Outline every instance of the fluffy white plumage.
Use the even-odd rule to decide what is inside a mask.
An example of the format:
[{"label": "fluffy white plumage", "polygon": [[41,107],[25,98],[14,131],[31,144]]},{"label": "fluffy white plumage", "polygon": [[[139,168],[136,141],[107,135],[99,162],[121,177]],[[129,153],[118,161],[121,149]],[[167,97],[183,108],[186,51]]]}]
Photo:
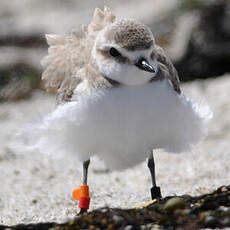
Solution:
[{"label": "fluffy white plumage", "polygon": [[81,160],[87,160],[91,155],[95,154],[101,157],[109,168],[116,169],[124,169],[140,163],[147,157],[152,149],[161,148],[169,152],[178,152],[187,151],[194,145],[203,139],[207,135],[206,124],[207,120],[211,117],[211,113],[208,107],[199,105],[193,102],[182,94],[180,95],[174,91],[172,87],[167,80],[150,83],[139,87],[120,87],[109,89],[96,90],[92,92],[78,94],[78,100],[74,101],[58,106],[56,110],[45,118],[42,124],[36,126],[36,137],[40,137],[37,146],[44,152],[56,154],[59,152],[66,154],[70,153],[76,156]]},{"label": "fluffy white plumage", "polygon": [[[45,70],[42,76],[46,89],[57,88],[58,107],[40,123],[33,126],[29,131],[29,137],[37,143],[31,146],[36,146],[43,152],[55,155],[61,154],[71,154],[83,161],[95,154],[104,160],[108,168],[117,169],[124,169],[135,165],[148,158],[150,150],[161,148],[169,152],[178,152],[187,151],[194,145],[201,141],[207,135],[206,122],[211,115],[210,110],[205,106],[201,106],[193,102],[181,93],[177,73],[171,62],[162,49],[155,44],[153,36],[148,27],[134,20],[125,20],[115,21],[115,15],[107,7],[103,11],[96,9],[91,23],[83,28],[84,33],[80,36],[74,33],[69,36],[60,36],[54,35],[46,37],[50,46],[49,53],[42,61]],[[118,58],[110,53],[111,48],[118,49]],[[154,69],[154,73],[146,67],[146,63]]]}]

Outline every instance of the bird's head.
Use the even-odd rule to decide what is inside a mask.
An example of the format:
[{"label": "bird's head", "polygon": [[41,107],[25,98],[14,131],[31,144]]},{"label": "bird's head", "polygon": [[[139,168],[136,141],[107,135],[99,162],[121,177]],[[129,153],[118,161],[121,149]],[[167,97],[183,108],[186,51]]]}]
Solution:
[{"label": "bird's head", "polygon": [[154,50],[155,43],[153,35],[149,28],[145,25],[134,20],[124,19],[106,26],[103,30],[99,32],[96,38],[92,53],[93,58],[100,72],[104,77],[124,85],[133,86],[142,85],[150,81],[156,74],[158,66]]}]

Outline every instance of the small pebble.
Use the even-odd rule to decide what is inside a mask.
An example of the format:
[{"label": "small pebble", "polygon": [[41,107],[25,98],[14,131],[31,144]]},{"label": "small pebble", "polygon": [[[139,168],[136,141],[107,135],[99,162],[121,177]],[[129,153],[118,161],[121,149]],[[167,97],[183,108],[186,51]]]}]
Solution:
[{"label": "small pebble", "polygon": [[20,171],[18,170],[14,170],[14,174],[17,175],[21,174],[20,173]]},{"label": "small pebble", "polygon": [[217,223],[217,219],[212,216],[208,216],[205,218],[205,222],[207,226],[212,226],[216,224]]},{"label": "small pebble", "polygon": [[115,215],[112,217],[115,223],[119,223],[123,221],[125,219],[123,217],[116,215]]},{"label": "small pebble", "polygon": [[126,230],[130,230],[134,227],[132,225],[128,225],[123,229]]},{"label": "small pebble", "polygon": [[186,207],[186,203],[185,203],[184,199],[183,199],[179,197],[175,197],[173,198],[172,198],[166,202],[163,208],[166,212],[172,212],[176,210],[177,209],[184,209]]},{"label": "small pebble", "polygon": [[92,225],[90,225],[89,228],[89,230],[96,230],[96,227]]},{"label": "small pebble", "polygon": [[109,224],[107,229],[110,230],[114,229],[114,228],[113,224]]},{"label": "small pebble", "polygon": [[107,223],[107,220],[108,219],[104,218],[101,220],[101,223],[104,227]]},{"label": "small pebble", "polygon": [[208,215],[209,217],[211,212],[209,211],[204,211],[199,214],[199,218],[200,220],[204,220]]},{"label": "small pebble", "polygon": [[32,202],[32,204],[36,204],[38,201],[35,199],[33,199]]},{"label": "small pebble", "polygon": [[227,192],[228,190],[224,185],[221,189],[221,192]]}]

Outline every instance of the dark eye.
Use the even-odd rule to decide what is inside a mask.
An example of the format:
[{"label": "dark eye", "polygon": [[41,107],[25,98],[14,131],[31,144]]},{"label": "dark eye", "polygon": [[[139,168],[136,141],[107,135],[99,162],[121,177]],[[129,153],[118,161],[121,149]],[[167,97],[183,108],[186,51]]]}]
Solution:
[{"label": "dark eye", "polygon": [[120,56],[121,55],[119,51],[116,49],[112,47],[111,49],[110,47],[109,53],[111,56],[116,57]]}]

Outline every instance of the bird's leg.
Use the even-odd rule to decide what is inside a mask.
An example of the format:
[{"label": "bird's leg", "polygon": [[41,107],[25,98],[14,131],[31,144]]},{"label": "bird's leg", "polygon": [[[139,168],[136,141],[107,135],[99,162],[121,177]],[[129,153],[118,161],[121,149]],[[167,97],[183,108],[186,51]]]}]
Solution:
[{"label": "bird's leg", "polygon": [[89,159],[83,162],[83,185],[78,188],[74,190],[72,195],[75,200],[79,200],[79,204],[80,212],[77,214],[79,215],[83,213],[87,212],[90,203],[89,188],[87,184],[88,168],[90,163],[90,159]]},{"label": "bird's leg", "polygon": [[162,197],[161,194],[160,187],[156,186],[155,170],[155,165],[152,150],[151,152],[148,159],[148,167],[150,171],[152,182],[153,187],[151,189],[151,198],[154,199],[160,198]]},{"label": "bird's leg", "polygon": [[89,159],[83,162],[83,184],[86,185],[87,185],[88,170],[89,165],[90,163],[90,159]]},{"label": "bird's leg", "polygon": [[[88,173],[88,168],[90,163],[90,159],[89,159],[83,162],[83,185],[87,185]],[[79,215],[87,212],[87,209],[85,208],[80,207],[80,202],[79,204],[80,210]]]}]

